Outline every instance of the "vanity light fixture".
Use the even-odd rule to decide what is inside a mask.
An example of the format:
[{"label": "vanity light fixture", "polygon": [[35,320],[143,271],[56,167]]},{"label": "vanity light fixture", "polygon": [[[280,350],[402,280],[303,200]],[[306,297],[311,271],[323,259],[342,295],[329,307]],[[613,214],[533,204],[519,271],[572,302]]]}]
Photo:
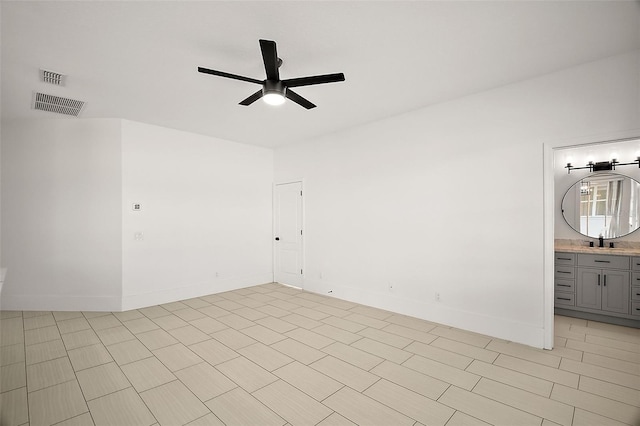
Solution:
[{"label": "vanity light fixture", "polygon": [[585,167],[574,167],[571,162],[568,162],[565,167],[568,171],[568,175],[572,170],[589,169],[590,172],[615,170],[617,166],[636,165],[640,168],[640,156],[638,156],[635,161],[627,163],[621,163],[615,158],[613,158],[609,161],[597,162],[589,161]]}]

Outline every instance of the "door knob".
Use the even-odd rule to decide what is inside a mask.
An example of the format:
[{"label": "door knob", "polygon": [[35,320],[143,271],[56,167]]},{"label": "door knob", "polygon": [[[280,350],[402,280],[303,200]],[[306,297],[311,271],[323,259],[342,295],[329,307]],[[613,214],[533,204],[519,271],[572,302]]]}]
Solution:
[{"label": "door knob", "polygon": [[275,237],[275,240],[278,241],[281,239],[279,237]]}]

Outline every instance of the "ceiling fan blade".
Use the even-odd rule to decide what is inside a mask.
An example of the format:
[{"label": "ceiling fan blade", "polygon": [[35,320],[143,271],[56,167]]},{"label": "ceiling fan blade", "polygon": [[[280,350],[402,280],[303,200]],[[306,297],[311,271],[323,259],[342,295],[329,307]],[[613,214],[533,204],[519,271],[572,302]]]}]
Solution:
[{"label": "ceiling fan blade", "polygon": [[312,103],[303,97],[292,91],[288,89],[285,92],[285,97],[298,104],[307,109],[311,109],[316,107],[316,105]]},{"label": "ceiling fan blade", "polygon": [[240,102],[239,104],[244,106],[248,106],[250,105],[259,99],[263,97],[263,93],[261,88],[260,90],[256,92]]},{"label": "ceiling fan blade", "polygon": [[263,81],[251,78],[214,70],[201,67],[198,67],[198,72],[234,79],[254,83],[259,84],[263,84]]},{"label": "ceiling fan blade", "polygon": [[345,80],[344,73],[336,73],[334,74],[330,74],[289,79],[281,81],[288,87],[296,87],[329,83],[336,82],[340,82]]},{"label": "ceiling fan blade", "polygon": [[278,59],[276,45],[274,41],[260,39],[259,41],[260,45],[267,78],[268,80],[272,80],[279,81]]}]

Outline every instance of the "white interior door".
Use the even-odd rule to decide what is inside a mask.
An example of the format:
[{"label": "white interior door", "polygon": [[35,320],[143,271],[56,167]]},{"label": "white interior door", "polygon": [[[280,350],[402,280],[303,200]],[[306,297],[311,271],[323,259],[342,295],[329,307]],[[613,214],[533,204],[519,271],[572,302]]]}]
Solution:
[{"label": "white interior door", "polygon": [[302,208],[303,204],[302,189],[302,182],[291,182],[293,183],[279,184],[275,185],[274,220],[274,281],[301,288],[303,283],[303,261]]}]

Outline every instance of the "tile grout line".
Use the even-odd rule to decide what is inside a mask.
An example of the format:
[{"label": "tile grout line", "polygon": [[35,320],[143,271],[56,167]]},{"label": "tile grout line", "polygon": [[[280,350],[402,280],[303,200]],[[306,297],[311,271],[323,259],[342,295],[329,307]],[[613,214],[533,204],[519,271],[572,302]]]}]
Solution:
[{"label": "tile grout line", "polygon": [[[62,339],[62,334],[59,329],[58,322],[55,318],[51,312],[51,314],[54,318],[54,323],[59,335],[65,349],[66,354],[65,356],[68,360],[74,375],[74,379],[55,384],[38,390],[38,391],[56,386],[64,383],[68,383],[74,381],[76,382],[80,390],[86,407],[88,412],[90,412],[84,392],[81,387],[75,371],[72,364],[68,354],[68,350],[66,350],[66,345],[65,347],[64,342]],[[64,421],[69,419],[69,418],[61,420]],[[26,356],[26,347],[25,349],[25,358]],[[25,343],[26,341],[26,335],[25,337]],[[26,359],[25,362],[26,365]],[[93,422],[93,416],[92,419]],[[83,414],[85,413],[80,413]],[[31,423],[31,418],[30,421]]]},{"label": "tile grout line", "polygon": [[[139,395],[139,394],[135,389],[127,376],[122,371],[119,365],[116,363],[111,354],[108,350],[107,346],[102,340],[93,326],[88,320],[85,315],[85,319],[90,324],[91,329],[98,337],[101,342],[101,344],[109,354],[112,359],[112,361],[116,366],[125,378],[129,384],[128,388],[117,390],[95,398],[90,401],[99,399],[125,390],[129,388],[133,389],[142,401],[145,406],[151,415],[157,423],[158,421],[152,411],[147,407],[145,402]],[[72,365],[72,369],[74,370],[74,375],[76,375],[76,381],[77,381],[85,401],[86,406],[95,426],[95,420],[89,406],[89,402],[86,398],[84,391],[80,385],[80,383],[77,377],[77,374],[75,370]],[[95,367],[91,367],[78,371],[82,371]],[[100,364],[97,366],[105,365],[109,363]],[[119,326],[115,326],[114,328]]]},{"label": "tile grout line", "polygon": [[[86,406],[92,421],[95,426],[95,420],[89,406],[89,401],[87,401],[84,390],[83,390],[81,385],[80,387],[80,382],[77,376],[77,373],[71,362],[70,357],[69,360],[71,365],[72,365],[72,369],[74,372],[75,379],[82,394]],[[97,333],[95,329],[93,329],[93,325],[89,322],[84,313],[82,313],[83,317],[85,320],[89,325],[94,334],[96,334],[101,343],[105,348],[108,351]],[[62,333],[60,333],[61,337],[62,340]],[[68,355],[68,350],[67,352],[67,357]],[[56,324],[57,326],[57,322],[56,320]],[[64,340],[63,343],[64,345]],[[100,364],[103,365],[105,364]]]},{"label": "tile grout line", "polygon": [[[121,368],[115,360],[113,360],[114,363],[118,368],[129,384],[131,386],[129,386],[138,396],[140,400],[148,411],[155,421],[155,423],[158,423],[159,425],[159,421],[154,413],[148,405],[146,401],[142,397],[141,392],[138,392],[131,382],[127,376],[122,370]],[[114,394],[121,391],[128,389],[129,388],[125,388],[125,389],[118,390],[110,393],[106,395],[103,395],[99,397],[98,397],[94,399],[98,399],[108,395]],[[164,365],[161,360],[157,358],[153,352],[149,350],[158,361],[170,371],[171,371],[168,367]],[[135,338],[135,340],[139,341],[139,340],[135,334],[129,331]],[[165,384],[170,383],[179,379],[176,376],[175,380],[170,380],[172,381],[162,384],[164,385]],[[129,341],[133,341],[131,340],[125,340],[125,341],[113,343],[116,344],[121,343]],[[104,342],[102,342],[105,347],[107,350],[108,351],[107,345],[104,344]],[[93,332],[97,334],[97,332],[94,328]],[[156,388],[163,385],[161,385],[157,386],[153,388]],[[145,392],[151,389],[147,389],[143,392]],[[140,343],[144,346],[144,345],[141,341]],[[119,326],[115,326],[114,328],[118,327]],[[123,326],[122,321],[120,321]],[[113,356],[109,355],[113,358]],[[100,338],[99,334],[98,337]],[[101,341],[103,340],[101,339],[100,339]],[[92,328],[93,330],[93,325]],[[94,423],[95,425],[95,420]]]}]

